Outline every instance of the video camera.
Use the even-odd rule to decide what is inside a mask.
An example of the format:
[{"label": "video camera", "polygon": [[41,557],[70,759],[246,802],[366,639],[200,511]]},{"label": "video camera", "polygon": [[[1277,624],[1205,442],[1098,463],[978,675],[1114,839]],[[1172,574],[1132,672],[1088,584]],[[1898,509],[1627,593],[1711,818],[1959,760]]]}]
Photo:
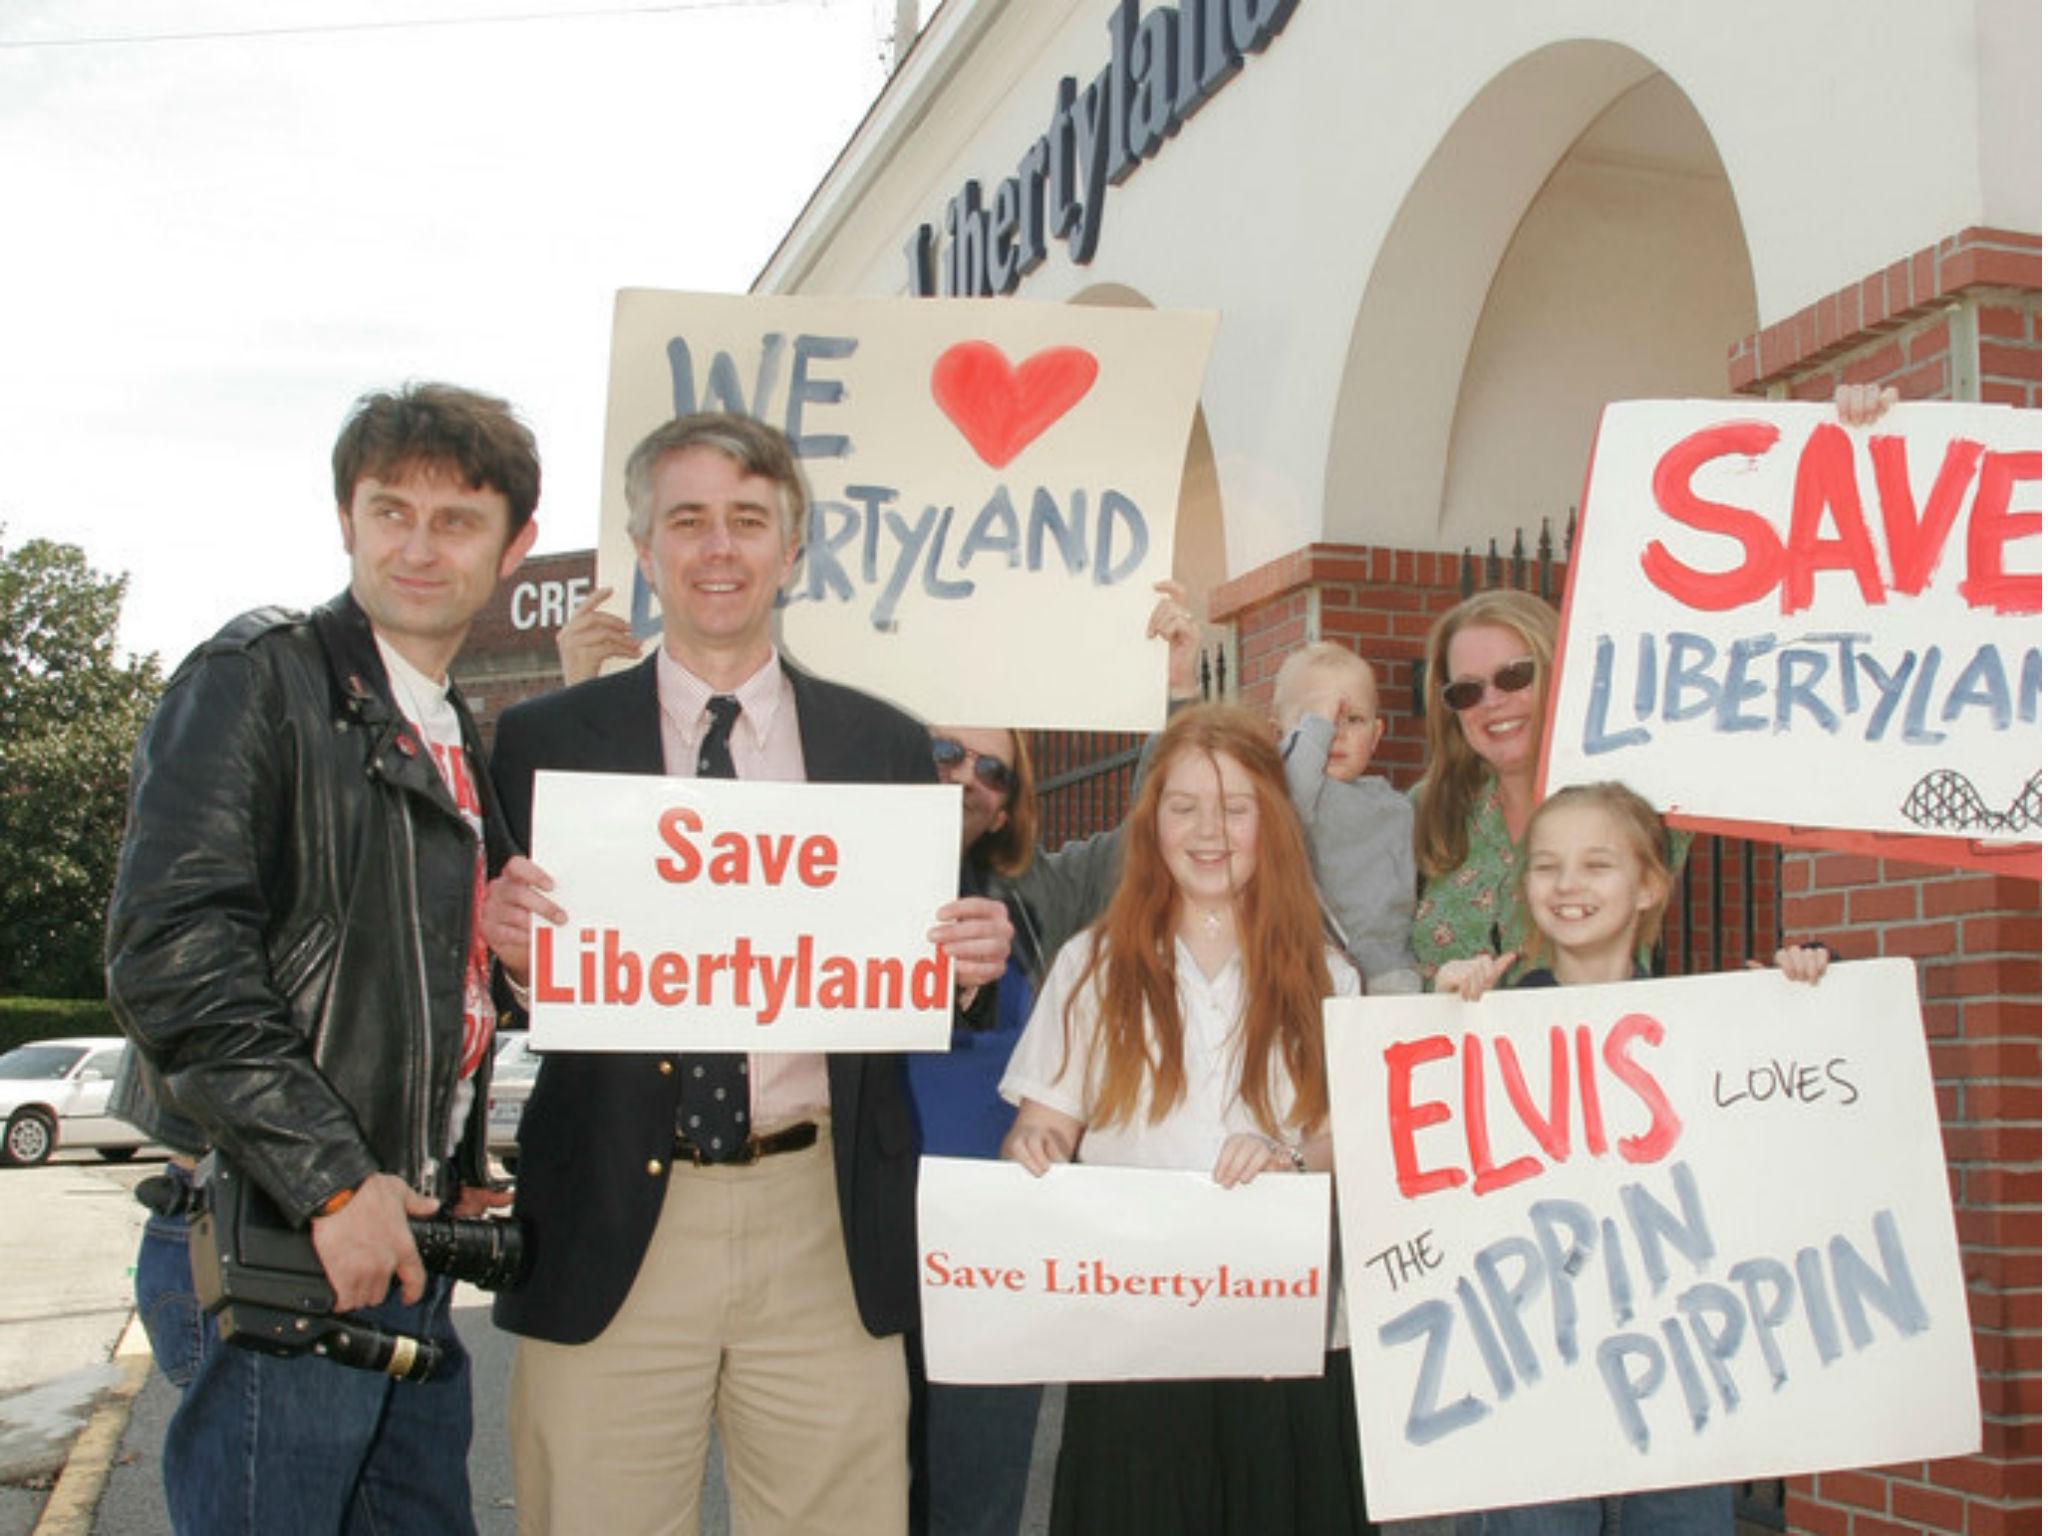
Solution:
[{"label": "video camera", "polygon": [[[434,1376],[443,1364],[444,1348],[435,1342],[383,1330],[333,1310],[334,1297],[307,1228],[293,1227],[255,1181],[215,1152],[201,1162],[196,1180],[205,1196],[190,1224],[191,1259],[197,1297],[227,1342],[285,1357],[311,1352],[345,1365],[383,1372],[399,1380],[422,1381]],[[408,1221],[425,1268],[493,1291],[517,1286],[528,1268],[524,1226],[512,1219],[467,1219],[441,1215]]]}]

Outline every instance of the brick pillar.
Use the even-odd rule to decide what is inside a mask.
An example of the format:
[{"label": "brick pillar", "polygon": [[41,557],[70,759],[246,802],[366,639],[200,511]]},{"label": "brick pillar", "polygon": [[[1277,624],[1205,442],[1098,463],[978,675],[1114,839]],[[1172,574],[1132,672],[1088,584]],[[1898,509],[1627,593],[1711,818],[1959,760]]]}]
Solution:
[{"label": "brick pillar", "polygon": [[1903,399],[1971,400],[2038,408],[2041,404],[2041,236],[1973,227],[1910,256],[1730,346],[1729,385],[1734,392],[1804,400],[1828,400],[1840,382],[1896,385]]},{"label": "brick pillar", "polygon": [[[1783,861],[1786,930],[1823,937],[1845,956],[1907,955],[1916,963],[1979,1361],[1984,1450],[1979,1456],[1788,1479],[1787,1529],[1824,1536],[1888,1536],[1902,1532],[2033,1533],[2041,1531],[2041,888],[2036,882],[1851,855],[1788,850]],[[1978,400],[2039,408],[2041,401],[2040,236],[1970,228],[1737,343],[1730,351],[1730,387],[1775,398],[1827,399],[1839,382],[1894,384],[1906,399]]]}]

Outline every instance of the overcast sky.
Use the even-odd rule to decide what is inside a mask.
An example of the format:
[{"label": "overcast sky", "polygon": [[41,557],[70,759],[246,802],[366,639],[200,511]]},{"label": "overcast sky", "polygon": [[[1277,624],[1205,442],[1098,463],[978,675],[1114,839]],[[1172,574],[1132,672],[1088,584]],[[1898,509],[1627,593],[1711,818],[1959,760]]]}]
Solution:
[{"label": "overcast sky", "polygon": [[611,298],[620,285],[744,292],[883,84],[893,0],[95,0],[7,0],[0,14],[0,544],[47,536],[81,544],[97,568],[131,576],[122,643],[173,663],[235,611],[269,602],[311,605],[345,584],[326,457],[351,400],[363,390],[408,378],[444,378],[508,396],[540,435],[545,473],[539,551],[593,543]]}]

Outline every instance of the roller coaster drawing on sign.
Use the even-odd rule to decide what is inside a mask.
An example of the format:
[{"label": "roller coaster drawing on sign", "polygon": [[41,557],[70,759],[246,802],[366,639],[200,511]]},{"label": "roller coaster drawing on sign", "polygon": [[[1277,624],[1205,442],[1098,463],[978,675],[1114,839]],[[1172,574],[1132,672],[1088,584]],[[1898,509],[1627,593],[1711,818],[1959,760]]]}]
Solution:
[{"label": "roller coaster drawing on sign", "polygon": [[2004,812],[1990,808],[1973,782],[1959,770],[1944,768],[1930,771],[1915,784],[1900,808],[1903,814],[1916,825],[1927,830],[1957,834],[2021,834],[2041,827],[2041,773],[2035,772]]}]

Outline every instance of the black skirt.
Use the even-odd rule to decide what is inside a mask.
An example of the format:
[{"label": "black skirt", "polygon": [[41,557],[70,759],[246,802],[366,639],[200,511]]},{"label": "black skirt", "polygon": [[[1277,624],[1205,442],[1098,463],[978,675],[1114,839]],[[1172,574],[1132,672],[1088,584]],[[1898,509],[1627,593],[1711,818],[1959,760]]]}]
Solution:
[{"label": "black skirt", "polygon": [[1371,1530],[1364,1503],[1348,1350],[1327,1355],[1323,1378],[1076,1383],[1068,1387],[1050,1527],[1054,1536],[1363,1536]]}]

